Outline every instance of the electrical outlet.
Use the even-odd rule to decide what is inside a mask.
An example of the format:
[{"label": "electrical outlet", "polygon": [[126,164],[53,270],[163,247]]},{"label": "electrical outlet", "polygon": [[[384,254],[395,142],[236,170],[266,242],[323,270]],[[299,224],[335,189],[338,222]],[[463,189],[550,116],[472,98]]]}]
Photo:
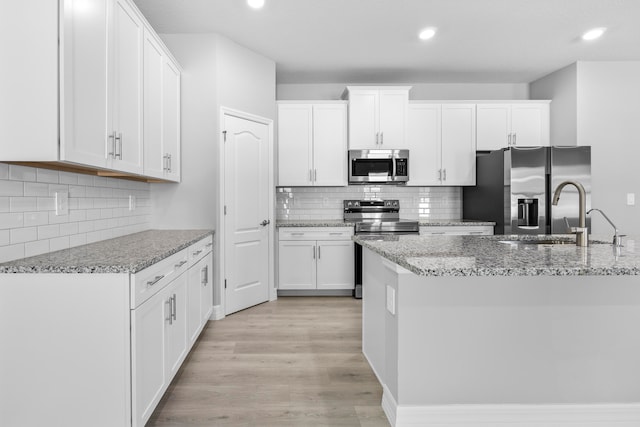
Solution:
[{"label": "electrical outlet", "polygon": [[635,204],[635,193],[627,193],[627,205],[630,206],[634,206]]},{"label": "electrical outlet", "polygon": [[69,211],[69,197],[68,193],[64,192],[55,192],[55,215],[60,216],[68,215]]},{"label": "electrical outlet", "polygon": [[134,211],[136,207],[136,200],[135,196],[131,195],[129,195],[129,211]]},{"label": "electrical outlet", "polygon": [[395,315],[395,309],[396,305],[395,300],[395,289],[387,284],[386,289],[386,307],[387,311],[393,315]]}]

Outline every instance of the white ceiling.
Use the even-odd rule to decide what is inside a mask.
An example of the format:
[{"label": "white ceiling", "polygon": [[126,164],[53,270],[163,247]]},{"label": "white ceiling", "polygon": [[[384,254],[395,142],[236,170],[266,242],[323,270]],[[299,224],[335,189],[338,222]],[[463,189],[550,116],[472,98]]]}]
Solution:
[{"label": "white ceiling", "polygon": [[[249,8],[244,0],[134,0],[158,33],[217,33],[276,61],[278,83],[527,83],[578,60],[640,60],[640,0],[267,0],[264,9],[257,11]],[[579,38],[582,33],[593,27],[608,27],[603,39],[586,43]],[[423,43],[417,37],[418,31],[427,26],[438,27],[435,39]]]}]

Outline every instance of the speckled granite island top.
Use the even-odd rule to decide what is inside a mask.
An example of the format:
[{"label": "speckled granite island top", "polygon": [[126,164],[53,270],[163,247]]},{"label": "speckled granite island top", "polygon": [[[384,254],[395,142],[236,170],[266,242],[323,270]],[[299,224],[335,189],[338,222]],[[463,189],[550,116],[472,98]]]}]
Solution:
[{"label": "speckled granite island top", "polygon": [[148,230],[145,231],[107,240],[0,264],[0,273],[135,273],[174,254],[204,238],[214,233],[210,230]]},{"label": "speckled granite island top", "polygon": [[[327,220],[319,220],[308,219],[304,220],[276,220],[276,227],[350,227],[354,225],[354,223],[339,219]],[[495,222],[469,220],[435,219],[430,220],[418,220],[420,226],[495,226]]]},{"label": "speckled granite island top", "polygon": [[[640,248],[636,249],[634,242],[639,239],[628,239],[623,248],[616,248],[602,240],[585,248],[575,246],[573,236],[506,236],[502,235],[488,236],[438,236],[394,235],[392,236],[354,236],[354,241],[412,272],[424,276],[546,276],[587,275],[640,275]],[[565,241],[569,244],[532,244],[531,240],[547,240],[551,238]]]}]

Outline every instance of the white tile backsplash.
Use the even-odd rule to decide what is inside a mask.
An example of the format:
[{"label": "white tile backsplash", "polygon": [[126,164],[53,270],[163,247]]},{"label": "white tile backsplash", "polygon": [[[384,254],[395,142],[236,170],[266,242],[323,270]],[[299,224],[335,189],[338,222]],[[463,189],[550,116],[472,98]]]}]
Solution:
[{"label": "white tile backsplash", "polygon": [[276,193],[276,219],[282,219],[301,220],[306,219],[343,219],[343,200],[398,199],[401,207],[400,214],[403,219],[448,219],[457,220],[462,218],[462,191],[460,187],[433,187],[383,186],[364,186],[330,187],[278,187]]},{"label": "white tile backsplash", "polygon": [[[150,187],[148,183],[88,175],[0,163],[0,262],[31,256],[146,230],[150,228],[151,216]],[[65,192],[69,194],[69,215],[55,215],[55,192]],[[136,210],[128,210],[130,194],[136,198]]]}]

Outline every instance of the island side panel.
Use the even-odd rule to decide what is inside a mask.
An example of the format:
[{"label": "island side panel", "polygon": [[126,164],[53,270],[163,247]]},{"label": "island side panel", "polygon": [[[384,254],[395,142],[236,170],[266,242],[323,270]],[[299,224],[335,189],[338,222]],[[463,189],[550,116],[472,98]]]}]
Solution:
[{"label": "island side panel", "polygon": [[130,369],[130,345],[129,274],[5,274],[0,276],[0,336],[3,340],[0,361],[0,425],[123,426],[131,424]]},{"label": "island side panel", "polygon": [[397,310],[398,352],[398,393],[394,396],[399,405],[494,404],[518,403],[523,404],[614,403],[640,402],[640,332],[640,284],[637,276],[562,276],[424,277],[407,272],[398,276]]},{"label": "island side panel", "polygon": [[385,384],[385,357],[386,337],[385,330],[386,326],[385,309],[385,291],[384,280],[379,280],[385,276],[385,270],[380,257],[367,249],[363,249],[363,261],[368,267],[363,270],[363,281],[362,298],[362,351],[380,382]]}]

